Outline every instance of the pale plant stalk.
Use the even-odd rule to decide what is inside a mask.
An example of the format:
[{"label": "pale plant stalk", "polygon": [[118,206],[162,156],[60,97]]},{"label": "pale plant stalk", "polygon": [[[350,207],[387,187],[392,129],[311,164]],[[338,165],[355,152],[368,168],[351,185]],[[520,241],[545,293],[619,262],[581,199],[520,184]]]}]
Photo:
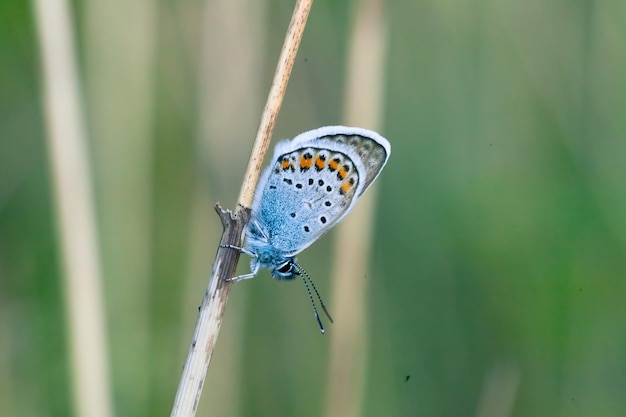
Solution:
[{"label": "pale plant stalk", "polygon": [[[351,214],[338,226],[335,244],[337,255],[333,263],[332,273],[333,313],[337,318],[331,337],[330,359],[327,386],[325,416],[356,417],[362,415],[362,409],[367,371],[368,334],[367,319],[368,314],[367,299],[369,261],[371,257],[372,227],[376,196],[375,185],[361,199]],[[379,130],[382,125],[382,110],[384,106],[384,81],[387,29],[382,0],[361,0],[356,3],[356,16],[348,48],[346,105],[344,118],[346,124]]]},{"label": "pale plant stalk", "polygon": [[[171,414],[172,417],[186,417],[195,416],[206,375],[217,339],[230,289],[232,284],[224,280],[233,276],[240,253],[231,249],[220,247],[217,253],[208,287],[201,304],[196,326]],[[234,216],[217,208],[225,230],[220,243],[226,245],[242,246],[244,227],[249,217],[249,209],[260,173],[265,153],[268,149],[276,119],[281,105],[313,0],[297,0],[295,7],[279,59],[273,81],[259,127],[239,198],[239,208]]]},{"label": "pale plant stalk", "polygon": [[487,370],[479,398],[476,415],[478,417],[511,417],[514,413],[514,408],[519,389],[521,377],[521,370],[519,364],[513,361],[496,361]]},{"label": "pale plant stalk", "polygon": [[98,241],[91,175],[91,169],[87,152],[83,109],[80,92],[75,50],[71,29],[73,25],[68,2],[64,0],[36,0],[34,9],[40,45],[43,74],[44,99],[50,167],[53,184],[52,190],[56,208],[56,219],[61,241],[62,265],[70,353],[72,394],[74,403],[74,415],[81,417],[111,417],[112,412],[106,330]]},{"label": "pale plant stalk", "polygon": [[[197,175],[204,175],[194,180],[189,235],[189,255],[181,299],[181,329],[187,328],[197,314],[197,310],[193,307],[198,301],[198,287],[204,283],[207,265],[206,248],[216,245],[215,238],[220,232],[213,216],[208,215],[215,196],[231,183],[233,173],[247,155],[242,155],[240,150],[249,147],[251,133],[258,122],[258,104],[267,92],[267,87],[258,76],[265,48],[263,35],[267,25],[265,17],[266,0],[211,0],[204,3],[202,30],[202,51],[198,84],[198,140]],[[244,321],[248,286],[237,286],[237,298],[229,300],[228,323],[220,330],[220,343],[221,349],[217,349],[205,382],[211,388],[203,393],[197,414],[225,417],[241,415],[241,391],[238,386],[242,368],[241,358],[245,333]],[[209,189],[208,179],[204,174],[210,169],[214,188]],[[188,350],[188,340],[180,339],[180,349]]]}]

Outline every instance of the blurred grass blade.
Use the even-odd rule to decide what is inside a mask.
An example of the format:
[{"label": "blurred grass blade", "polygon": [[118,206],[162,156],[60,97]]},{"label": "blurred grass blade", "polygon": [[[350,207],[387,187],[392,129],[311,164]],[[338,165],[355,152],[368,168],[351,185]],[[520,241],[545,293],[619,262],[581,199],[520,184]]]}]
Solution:
[{"label": "blurred grass blade", "polygon": [[[374,186],[359,202],[353,211],[338,227],[335,253],[342,253],[334,258],[333,273],[333,305],[331,309],[337,320],[330,333],[332,338],[326,400],[326,416],[355,417],[362,415],[361,411],[367,374],[367,360],[368,342],[366,321],[367,311],[368,260],[371,252],[372,226],[376,194]],[[344,112],[345,124],[378,130],[382,125],[382,117],[387,28],[381,0],[362,0],[356,3],[357,10],[348,50],[346,105]]]},{"label": "blurred grass blade", "polygon": [[515,401],[519,388],[521,376],[521,371],[517,363],[513,362],[504,362],[500,361],[492,365],[486,374],[478,406],[477,417],[508,417],[513,416]]},{"label": "blurred grass blade", "polygon": [[62,256],[63,274],[65,281],[66,312],[68,329],[75,415],[82,417],[110,417],[112,413],[105,331],[98,241],[96,229],[91,174],[87,156],[83,109],[80,96],[74,45],[71,31],[72,25],[68,2],[61,0],[37,0],[35,4],[36,21],[41,49],[43,69],[44,101],[47,123],[50,164]]}]

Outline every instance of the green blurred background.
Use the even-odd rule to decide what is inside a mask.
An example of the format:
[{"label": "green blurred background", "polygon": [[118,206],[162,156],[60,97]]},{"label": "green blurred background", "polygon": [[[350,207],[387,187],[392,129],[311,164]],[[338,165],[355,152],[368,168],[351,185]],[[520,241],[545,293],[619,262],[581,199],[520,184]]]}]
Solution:
[{"label": "green blurred background", "polygon": [[[393,1],[384,3],[388,28],[382,134],[392,142],[392,158],[378,181],[374,249],[368,279],[368,349],[363,416],[626,416],[626,21],[625,1]],[[211,206],[217,201],[233,209],[293,3],[288,1],[73,1],[72,6],[100,235],[113,404],[117,416],[153,416],[169,414],[221,229]],[[42,99],[41,61],[32,2],[0,1],[0,416],[67,416],[73,413],[64,288]],[[234,286],[209,376],[201,415],[312,416],[324,414],[329,338],[318,334],[302,284],[274,282],[265,271],[260,278]],[[314,4],[274,137],[285,138],[318,126],[342,123],[347,40],[357,3],[319,0]],[[332,232],[298,258],[330,301],[328,269],[334,250]],[[248,271],[244,257],[239,270]]]}]

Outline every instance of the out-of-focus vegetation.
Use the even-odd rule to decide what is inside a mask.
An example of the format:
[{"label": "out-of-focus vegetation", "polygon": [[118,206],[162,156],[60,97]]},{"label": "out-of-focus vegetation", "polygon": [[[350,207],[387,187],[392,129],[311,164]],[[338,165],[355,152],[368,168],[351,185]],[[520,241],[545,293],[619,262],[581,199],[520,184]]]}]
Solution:
[{"label": "out-of-focus vegetation", "polygon": [[[626,416],[626,47],[626,2],[556,1],[481,2],[403,0],[384,5],[389,27],[384,125],[382,132],[392,143],[393,155],[378,182],[376,229],[369,281],[368,328],[370,333],[363,416]],[[119,416],[155,416],[169,413],[220,232],[212,206],[217,201],[233,208],[292,6],[291,1],[77,2],[72,4],[98,214],[114,407]],[[60,252],[42,101],[41,62],[31,2],[0,1],[0,416],[72,416],[71,377]],[[329,339],[318,334],[302,284],[271,281],[265,273],[234,288],[207,382],[224,390],[204,397],[203,415],[310,416],[323,414]],[[341,123],[347,39],[356,2],[316,1],[274,136],[284,138],[318,126]],[[298,258],[328,299],[328,267],[335,249],[332,232]]]}]

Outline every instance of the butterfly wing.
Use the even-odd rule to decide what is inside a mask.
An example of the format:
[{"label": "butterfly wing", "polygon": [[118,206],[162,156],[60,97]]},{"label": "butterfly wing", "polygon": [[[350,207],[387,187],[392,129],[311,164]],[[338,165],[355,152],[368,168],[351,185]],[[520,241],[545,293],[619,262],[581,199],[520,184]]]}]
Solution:
[{"label": "butterfly wing", "polygon": [[365,191],[378,176],[389,158],[391,150],[389,141],[376,132],[364,128],[340,126],[326,126],[317,129],[302,133],[291,141],[292,146],[302,146],[321,139],[332,142],[344,149],[350,149],[355,153],[354,158],[362,162],[365,176],[361,193]]},{"label": "butterfly wing", "polygon": [[263,173],[253,204],[251,220],[267,240],[268,246],[283,256],[293,256],[306,248],[341,220],[352,208],[358,199],[379,174],[390,154],[390,143],[377,133],[364,129],[339,126],[330,126],[303,133],[292,140],[277,144],[271,165]]}]

